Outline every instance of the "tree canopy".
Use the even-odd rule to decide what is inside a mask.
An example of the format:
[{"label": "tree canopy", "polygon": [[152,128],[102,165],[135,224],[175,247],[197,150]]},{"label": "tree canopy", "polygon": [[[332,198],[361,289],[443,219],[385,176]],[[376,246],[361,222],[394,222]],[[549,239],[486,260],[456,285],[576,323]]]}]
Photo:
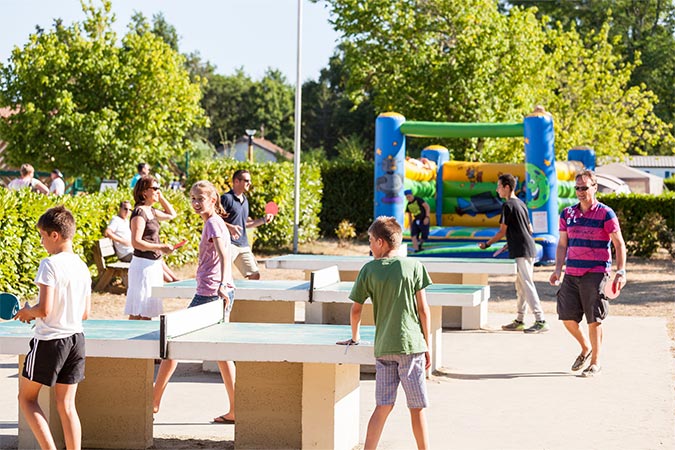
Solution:
[{"label": "tree canopy", "polygon": [[124,179],[134,172],[136,163],[143,160],[157,166],[167,165],[170,159],[183,153],[188,130],[208,123],[199,104],[201,96],[199,81],[192,82],[184,66],[185,59],[139,21],[119,42],[111,26],[115,19],[109,1],[103,1],[100,9],[83,1],[84,21],[67,26],[57,19],[51,31],[38,30],[22,48],[15,48],[7,64],[0,65],[0,104],[12,108],[16,113],[0,123],[0,133],[10,144],[5,153],[6,160],[13,165],[29,162],[44,171],[58,166],[65,173],[81,175],[87,179],[106,178]]},{"label": "tree canopy", "polygon": [[[633,65],[624,63],[613,53],[613,45],[606,28],[583,38],[570,27],[552,27],[543,19],[537,18],[533,9],[512,8],[508,14],[502,14],[494,0],[374,0],[367,2],[356,0],[326,0],[332,7],[332,22],[343,37],[348,92],[356,103],[370,98],[377,112],[394,111],[404,114],[408,120],[422,120],[460,122],[503,122],[520,121],[540,103],[553,114],[556,125],[556,150],[559,158],[565,157],[568,149],[577,145],[591,145],[599,155],[622,156],[628,151],[641,152],[649,145],[672,140],[668,128],[653,112],[656,97],[642,86],[629,86]],[[515,162],[523,159],[522,139],[473,139],[444,141],[458,159]]]}]

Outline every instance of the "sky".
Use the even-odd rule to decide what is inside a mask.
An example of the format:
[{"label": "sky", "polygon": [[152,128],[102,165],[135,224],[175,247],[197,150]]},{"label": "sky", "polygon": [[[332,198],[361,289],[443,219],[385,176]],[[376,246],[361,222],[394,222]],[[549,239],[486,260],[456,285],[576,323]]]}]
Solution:
[{"label": "sky", "polygon": [[[180,38],[179,49],[181,53],[199,52],[202,58],[216,66],[216,72],[225,75],[232,75],[237,68],[243,68],[245,73],[258,81],[268,68],[279,69],[285,76],[288,83],[295,84],[296,75],[297,19],[297,0],[112,0],[112,10],[116,17],[114,28],[119,38],[126,33],[127,27],[134,12],[141,12],[151,21],[153,15],[162,12],[167,22],[175,27]],[[84,19],[79,0],[0,0],[0,14],[2,18],[2,27],[0,31],[0,62],[6,63],[14,46],[23,47],[37,25],[47,30],[52,29],[53,19],[61,17],[66,25]],[[336,46],[339,35],[332,28],[328,21],[329,13],[325,5],[302,0],[302,54],[301,81],[318,78],[320,70],[327,66]]]}]

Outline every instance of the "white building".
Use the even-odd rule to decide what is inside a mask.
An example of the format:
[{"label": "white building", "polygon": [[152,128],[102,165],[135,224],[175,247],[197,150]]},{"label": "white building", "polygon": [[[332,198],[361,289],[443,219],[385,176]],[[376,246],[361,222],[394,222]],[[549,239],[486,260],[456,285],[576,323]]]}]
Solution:
[{"label": "white building", "polygon": [[675,156],[628,156],[625,161],[626,164],[631,167],[664,178],[669,178],[675,175]]}]

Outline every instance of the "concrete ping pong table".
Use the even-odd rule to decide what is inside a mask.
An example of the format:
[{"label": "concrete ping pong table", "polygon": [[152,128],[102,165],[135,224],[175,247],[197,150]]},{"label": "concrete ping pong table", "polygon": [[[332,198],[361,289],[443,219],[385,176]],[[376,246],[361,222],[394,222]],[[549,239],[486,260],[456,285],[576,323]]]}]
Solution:
[{"label": "concrete ping pong table", "polygon": [[[211,323],[222,318],[222,300],[197,307],[164,315],[161,321],[85,320],[86,352],[86,379],[79,385],[76,401],[83,429],[83,447],[144,449],[151,446],[153,425],[152,396],[154,360],[160,356],[183,360],[233,360],[237,362],[235,448],[317,448],[350,449],[359,443],[359,364],[373,364],[374,327],[362,327],[362,343],[357,346],[337,346],[336,341],[350,338],[350,327],[334,325]],[[30,325],[13,321],[0,324],[0,354],[18,354],[20,371],[33,333]],[[57,446],[63,447],[62,431],[55,405],[53,389],[42,388],[40,402],[48,418]],[[185,313],[209,319],[210,324],[185,334],[172,335],[170,324],[182,325],[193,320],[185,320]],[[19,449],[37,448],[33,434],[19,413]]]},{"label": "concrete ping pong table", "polygon": [[[459,258],[419,257],[409,256],[409,258],[418,260],[424,265],[431,276],[434,283],[445,284],[488,285],[488,275],[516,275],[516,261],[512,259],[482,258]],[[311,271],[319,270],[334,265],[338,266],[341,281],[354,281],[358,273],[364,264],[372,260],[372,256],[303,255],[299,254],[290,254],[265,260],[266,269],[304,270],[308,280]],[[452,306],[443,306],[442,326],[450,328],[475,329],[483,327],[487,322],[487,304],[472,308]],[[325,305],[317,304],[309,308],[316,311],[311,313],[328,317],[341,317],[340,321],[334,323],[348,323],[348,312],[343,305]],[[322,323],[329,323],[326,319]]]},{"label": "concrete ping pong table", "polygon": [[[354,282],[339,282],[340,277],[336,266],[332,266],[312,272],[310,281],[272,280],[236,280],[235,302],[231,317],[231,322],[260,322],[293,323],[295,319],[295,302],[306,302],[306,311],[310,305],[353,304],[348,297]],[[462,314],[463,328],[468,329],[480,328],[480,319],[487,316],[487,305],[490,294],[489,286],[463,285],[433,284],[426,289],[427,300],[430,307],[432,372],[443,366],[442,355],[442,308],[450,305],[468,310]],[[169,283],[161,287],[153,287],[153,296],[163,298],[192,298],[196,290],[196,281],[192,279]],[[349,324],[349,318],[307,314],[305,323]],[[364,305],[362,324],[370,325],[374,323],[372,305],[368,303]]]}]

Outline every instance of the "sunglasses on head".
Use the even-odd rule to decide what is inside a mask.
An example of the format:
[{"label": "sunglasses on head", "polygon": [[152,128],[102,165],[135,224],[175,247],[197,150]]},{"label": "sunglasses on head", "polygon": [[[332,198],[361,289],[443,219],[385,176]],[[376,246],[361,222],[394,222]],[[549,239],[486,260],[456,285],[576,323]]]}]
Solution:
[{"label": "sunglasses on head", "polygon": [[[586,191],[591,187],[587,186],[575,186],[575,190],[578,191]],[[592,186],[594,186],[593,184]]]}]

